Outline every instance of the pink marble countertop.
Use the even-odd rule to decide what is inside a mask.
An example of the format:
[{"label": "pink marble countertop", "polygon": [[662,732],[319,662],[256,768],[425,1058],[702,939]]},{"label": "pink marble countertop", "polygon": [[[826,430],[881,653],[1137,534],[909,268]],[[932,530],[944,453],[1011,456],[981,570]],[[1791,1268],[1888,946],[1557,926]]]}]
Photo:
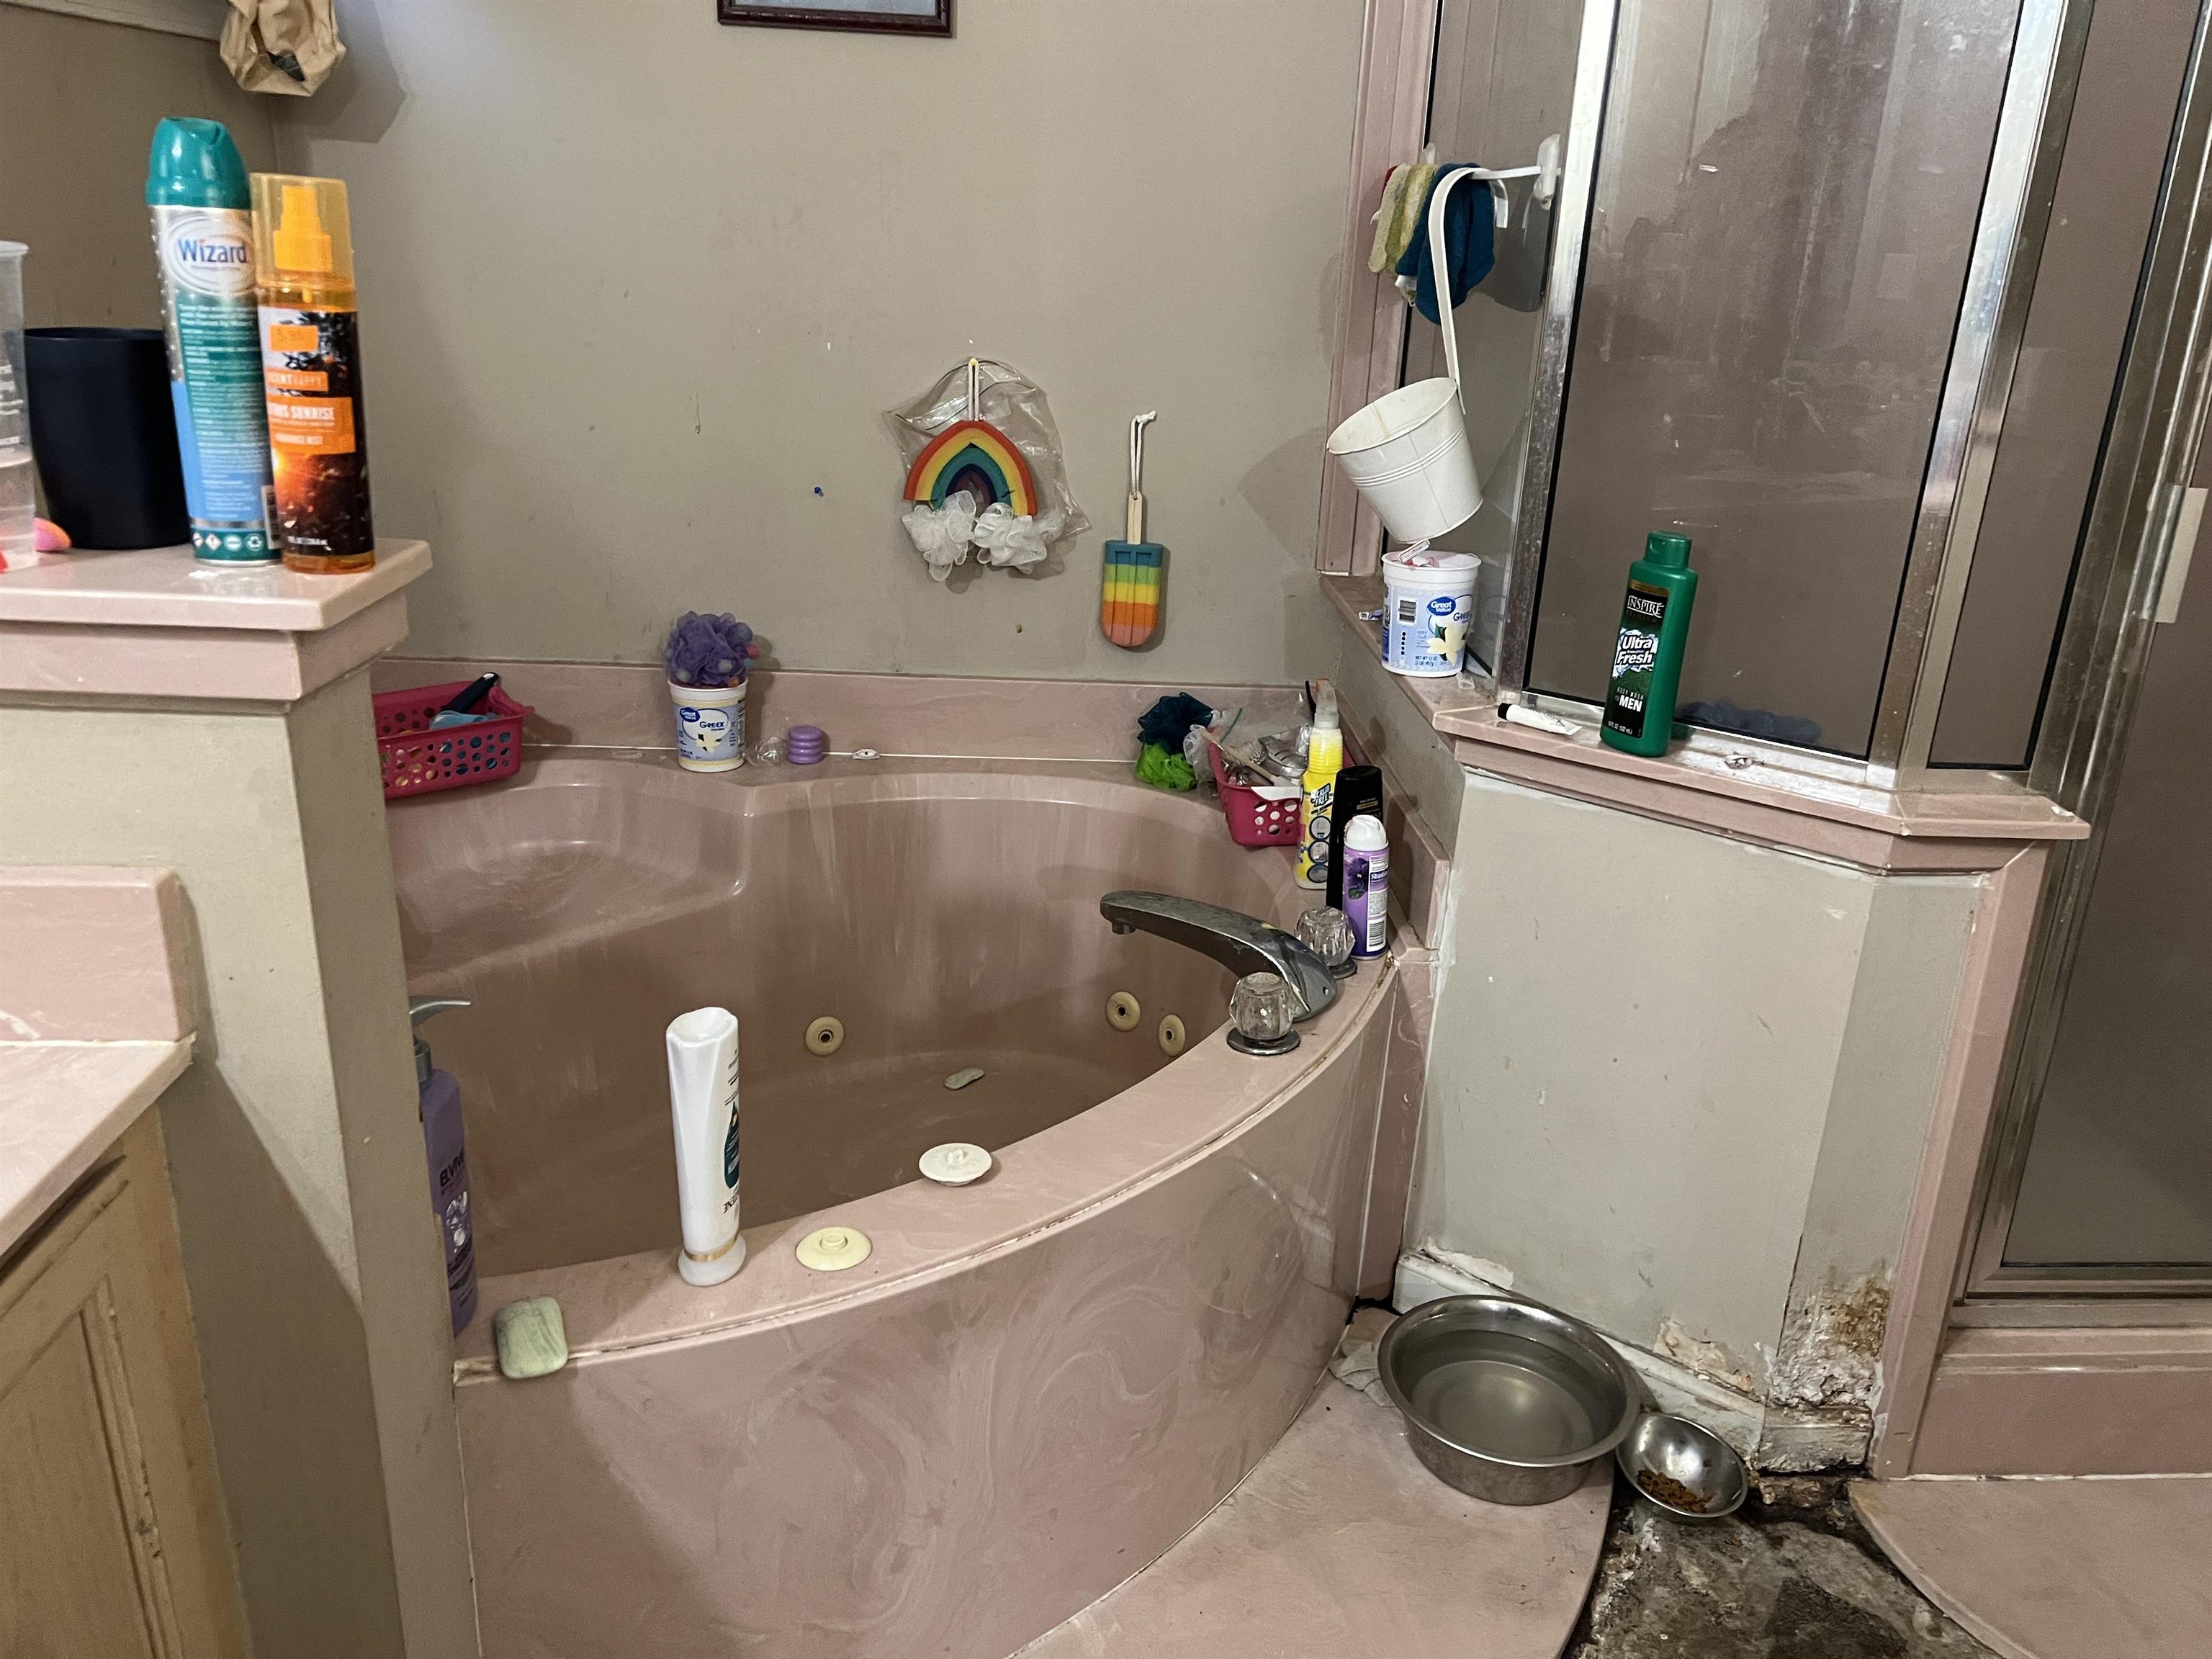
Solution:
[{"label": "pink marble countertop", "polygon": [[431,567],[429,547],[417,540],[380,540],[375,566],[355,575],[307,575],[276,565],[231,567],[196,560],[188,546],[109,552],[88,551],[45,556],[32,566],[0,574],[0,623],[317,632],[329,629],[410,584]]},{"label": "pink marble countertop", "polygon": [[191,1055],[191,1039],[167,1042],[0,1042],[0,1257],[10,1252],[186,1066]]},{"label": "pink marble countertop", "polygon": [[11,866],[0,868],[0,1037],[20,1042],[171,1042],[190,1036],[198,1018],[198,969],[187,901],[174,872],[156,867]]}]

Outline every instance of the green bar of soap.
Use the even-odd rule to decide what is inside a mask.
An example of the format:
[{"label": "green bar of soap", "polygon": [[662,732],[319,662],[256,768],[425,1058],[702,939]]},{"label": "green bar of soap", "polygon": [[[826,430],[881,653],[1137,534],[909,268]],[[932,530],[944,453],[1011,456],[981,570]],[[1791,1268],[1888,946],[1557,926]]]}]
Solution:
[{"label": "green bar of soap", "polygon": [[536,1377],[558,1371],[568,1360],[568,1350],[562,1316],[557,1300],[550,1296],[522,1299],[500,1307],[495,1316],[494,1328],[499,1367],[507,1378],[519,1380]]}]

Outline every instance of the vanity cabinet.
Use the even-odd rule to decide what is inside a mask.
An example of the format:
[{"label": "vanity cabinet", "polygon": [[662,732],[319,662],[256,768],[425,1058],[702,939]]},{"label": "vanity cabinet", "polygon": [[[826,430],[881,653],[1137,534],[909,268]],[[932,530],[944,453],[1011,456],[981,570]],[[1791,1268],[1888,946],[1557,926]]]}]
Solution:
[{"label": "vanity cabinet", "polygon": [[143,1111],[97,1169],[0,1265],[0,1655],[33,1659],[223,1659],[243,1652],[157,1117]]}]

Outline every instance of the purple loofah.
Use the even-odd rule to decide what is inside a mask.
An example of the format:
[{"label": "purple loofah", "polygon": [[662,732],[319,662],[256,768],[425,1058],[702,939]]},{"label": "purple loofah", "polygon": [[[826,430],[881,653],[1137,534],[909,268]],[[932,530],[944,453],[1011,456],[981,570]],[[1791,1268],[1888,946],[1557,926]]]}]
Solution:
[{"label": "purple loofah", "polygon": [[748,676],[750,659],[760,654],[751,629],[730,614],[711,615],[686,611],[669,631],[664,651],[664,668],[668,680],[677,684],[712,688],[743,684]]}]

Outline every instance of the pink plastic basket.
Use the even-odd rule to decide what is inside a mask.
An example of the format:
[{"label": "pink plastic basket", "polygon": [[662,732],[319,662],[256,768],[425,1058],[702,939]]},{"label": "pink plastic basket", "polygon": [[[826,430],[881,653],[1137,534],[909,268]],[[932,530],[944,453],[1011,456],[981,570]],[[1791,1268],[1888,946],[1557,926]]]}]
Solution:
[{"label": "pink plastic basket", "polygon": [[1234,782],[1228,777],[1219,750],[1207,744],[1213,773],[1232,839],[1242,847],[1256,848],[1295,844],[1298,839],[1302,791],[1292,786],[1252,787]]},{"label": "pink plastic basket", "polygon": [[532,708],[512,701],[498,685],[492,688],[481,708],[495,718],[431,733],[428,728],[434,714],[471,683],[463,681],[379,694],[373,700],[385,798],[389,799],[477,784],[514,775],[521,763],[522,726]]}]

